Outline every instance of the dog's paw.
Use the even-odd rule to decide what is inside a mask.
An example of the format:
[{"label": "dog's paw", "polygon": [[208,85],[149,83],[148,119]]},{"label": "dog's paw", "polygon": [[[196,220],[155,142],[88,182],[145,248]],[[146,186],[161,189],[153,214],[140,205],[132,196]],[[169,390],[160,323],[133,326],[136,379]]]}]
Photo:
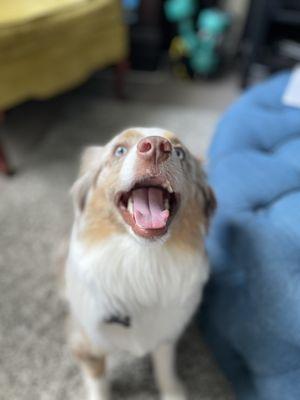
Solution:
[{"label": "dog's paw", "polygon": [[106,380],[102,380],[96,381],[96,379],[93,383],[89,385],[88,389],[88,393],[87,400],[110,400],[110,391],[107,383]]},{"label": "dog's paw", "polygon": [[187,400],[187,397],[186,392],[183,385],[179,382],[175,382],[177,383],[175,384],[170,388],[161,393],[160,399],[163,400]]},{"label": "dog's paw", "polygon": [[93,393],[88,396],[88,400],[110,400],[110,397],[108,393]]}]

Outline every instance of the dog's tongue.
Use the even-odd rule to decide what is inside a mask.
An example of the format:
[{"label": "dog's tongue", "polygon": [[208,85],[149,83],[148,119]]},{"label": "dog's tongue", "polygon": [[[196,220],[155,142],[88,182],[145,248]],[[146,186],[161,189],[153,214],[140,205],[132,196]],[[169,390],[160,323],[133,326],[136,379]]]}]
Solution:
[{"label": "dog's tongue", "polygon": [[156,188],[142,188],[140,189],[135,189],[132,194],[133,204],[133,211],[135,220],[138,226],[144,229],[159,229],[165,227],[169,216],[169,210],[164,209],[163,190]]}]

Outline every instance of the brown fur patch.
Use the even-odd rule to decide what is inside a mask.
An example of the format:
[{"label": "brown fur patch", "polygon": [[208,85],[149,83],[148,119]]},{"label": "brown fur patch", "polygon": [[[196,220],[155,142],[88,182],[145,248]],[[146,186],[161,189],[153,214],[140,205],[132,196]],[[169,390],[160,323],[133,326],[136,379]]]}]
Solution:
[{"label": "brown fur patch", "polygon": [[171,141],[172,139],[176,138],[175,134],[170,131],[165,131],[163,135],[164,137],[165,138]]},{"label": "brown fur patch", "polygon": [[125,131],[119,136],[120,140],[125,140],[125,141],[129,140],[130,141],[134,139],[142,138],[143,137],[142,133],[141,133],[137,130],[133,129],[129,129]]},{"label": "brown fur patch", "polygon": [[74,356],[78,361],[82,367],[86,369],[92,377],[98,377],[102,376],[105,372],[105,355],[95,351],[92,347],[89,340],[82,329],[78,325],[71,317],[67,321],[67,326],[70,339],[70,344],[71,350]]},{"label": "brown fur patch", "polygon": [[91,376],[95,378],[104,375],[106,367],[106,363],[105,356],[101,355],[94,355],[90,350],[87,344],[83,344],[76,347],[72,349],[73,354],[78,361],[82,366],[84,368],[88,371]]},{"label": "brown fur patch", "polygon": [[204,252],[204,246],[203,241],[200,235],[200,226],[205,224],[205,219],[202,206],[198,199],[192,198],[182,211],[180,217],[174,223],[172,234],[166,245],[171,248],[180,248],[184,251],[190,252],[194,252],[199,250],[200,247]]},{"label": "brown fur patch", "polygon": [[94,191],[85,211],[85,225],[84,229],[81,233],[81,238],[86,244],[91,246],[97,244],[103,240],[107,239],[112,235],[124,231],[125,228],[117,221],[115,214],[116,211],[110,201],[106,197],[104,188],[98,186]]},{"label": "brown fur patch", "polygon": [[74,352],[75,357],[79,360],[80,363],[82,363],[84,368],[86,368],[90,375],[95,378],[103,376],[105,374],[106,366],[106,361],[104,356],[95,356],[87,352],[81,352]]},{"label": "brown fur patch", "polygon": [[169,140],[172,144],[172,145],[177,146],[182,146],[182,142],[177,138],[175,134],[169,131],[167,131],[164,133],[164,137]]}]

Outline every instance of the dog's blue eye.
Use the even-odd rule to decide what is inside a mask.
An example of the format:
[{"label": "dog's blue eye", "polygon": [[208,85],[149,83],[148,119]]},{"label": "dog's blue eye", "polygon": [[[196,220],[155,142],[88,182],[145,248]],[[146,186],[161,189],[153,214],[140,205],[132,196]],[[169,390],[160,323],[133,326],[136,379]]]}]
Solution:
[{"label": "dog's blue eye", "polygon": [[115,150],[114,154],[116,157],[120,157],[124,155],[127,151],[127,148],[124,146],[118,146]]},{"label": "dog's blue eye", "polygon": [[176,154],[180,160],[184,160],[185,156],[185,153],[183,149],[178,147],[176,148],[175,149]]}]

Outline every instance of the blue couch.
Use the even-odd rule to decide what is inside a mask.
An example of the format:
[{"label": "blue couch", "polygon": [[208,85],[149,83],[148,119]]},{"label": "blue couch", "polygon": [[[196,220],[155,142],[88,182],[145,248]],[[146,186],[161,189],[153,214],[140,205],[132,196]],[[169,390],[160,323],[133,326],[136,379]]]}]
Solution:
[{"label": "blue couch", "polygon": [[206,291],[202,315],[202,328],[219,362],[234,386],[238,399],[247,400],[300,400],[300,109],[284,106],[282,96],[290,77],[290,73],[281,73],[245,93],[228,111],[220,122],[210,150],[210,161],[208,171],[209,180],[216,193],[218,208],[210,230],[207,247],[213,270],[211,280]]}]

